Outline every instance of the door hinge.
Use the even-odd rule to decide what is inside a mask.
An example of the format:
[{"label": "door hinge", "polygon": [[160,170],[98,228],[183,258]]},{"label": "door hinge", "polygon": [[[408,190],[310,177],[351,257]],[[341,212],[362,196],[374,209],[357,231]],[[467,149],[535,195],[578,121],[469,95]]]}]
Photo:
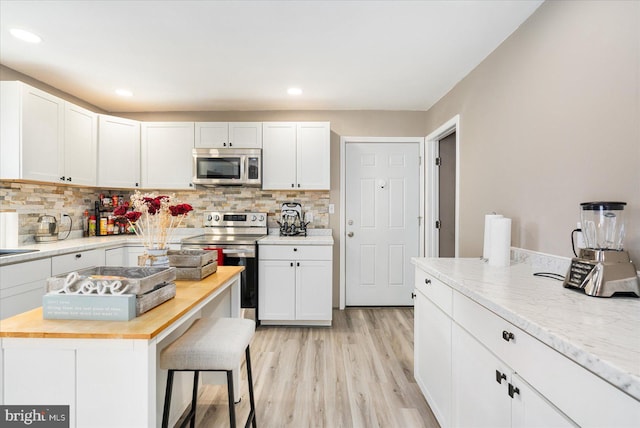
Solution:
[{"label": "door hinge", "polygon": [[418,158],[419,162],[419,166],[423,165],[422,164],[422,156],[419,156]]},{"label": "door hinge", "polygon": [[438,229],[440,229],[441,228],[441,224],[440,220],[436,220],[435,224],[435,228]]},{"label": "door hinge", "polygon": [[436,166],[440,166],[442,165],[442,161],[441,156],[440,158],[439,156],[435,158],[435,164]]},{"label": "door hinge", "polygon": [[421,226],[422,224],[422,216],[418,216],[418,226]]}]

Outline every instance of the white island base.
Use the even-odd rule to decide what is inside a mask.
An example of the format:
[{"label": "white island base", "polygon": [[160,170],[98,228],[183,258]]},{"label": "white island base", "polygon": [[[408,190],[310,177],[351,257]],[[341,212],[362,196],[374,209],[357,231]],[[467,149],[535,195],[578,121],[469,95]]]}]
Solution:
[{"label": "white island base", "polygon": [[[240,273],[243,268],[233,267],[219,267],[218,272],[201,281],[177,281],[177,297],[130,322],[42,320],[41,308],[0,321],[0,342],[2,350],[0,354],[1,379],[0,402],[6,405],[70,405],[70,427],[115,427],[126,428],[159,426],[162,418],[166,371],[160,370],[158,364],[160,351],[182,334],[199,317],[240,317]],[[192,372],[175,373],[170,423],[171,427],[191,402]],[[226,378],[214,372],[201,375],[201,383],[226,383]],[[238,393],[240,389],[236,370],[234,390]]]}]

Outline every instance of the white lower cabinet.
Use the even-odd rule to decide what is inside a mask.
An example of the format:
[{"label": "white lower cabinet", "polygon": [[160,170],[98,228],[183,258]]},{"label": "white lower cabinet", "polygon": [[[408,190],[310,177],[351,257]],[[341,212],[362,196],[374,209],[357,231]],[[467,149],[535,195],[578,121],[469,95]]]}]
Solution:
[{"label": "white lower cabinet", "polygon": [[317,246],[261,245],[259,255],[259,280],[258,317],[264,324],[317,325],[330,325],[332,318],[332,246]]},{"label": "white lower cabinet", "polygon": [[629,395],[478,303],[422,270],[416,269],[416,280],[414,368],[416,380],[442,427],[590,427],[636,427],[640,418],[640,403]]},{"label": "white lower cabinet", "polygon": [[[452,378],[451,339],[452,321],[450,317],[451,292],[446,285],[427,278],[418,271],[416,275],[414,344],[414,375],[418,384],[434,414],[442,426],[451,426],[452,388]],[[447,288],[449,292],[447,297]]]},{"label": "white lower cabinet", "polygon": [[44,294],[46,279],[51,276],[51,258],[30,261],[0,267],[0,319],[4,319],[35,308],[42,306],[42,297]]},{"label": "white lower cabinet", "polygon": [[519,376],[508,366],[494,355],[472,336],[458,325],[453,323],[453,375],[454,407],[453,426],[464,427],[468,426],[493,428],[506,427],[573,427],[577,426]]},{"label": "white lower cabinet", "polygon": [[128,266],[127,247],[117,247],[119,248],[105,249],[105,266]]},{"label": "white lower cabinet", "polygon": [[105,259],[105,250],[101,248],[97,249],[76,252],[52,257],[51,260],[51,273],[53,276],[91,267],[104,265]]}]

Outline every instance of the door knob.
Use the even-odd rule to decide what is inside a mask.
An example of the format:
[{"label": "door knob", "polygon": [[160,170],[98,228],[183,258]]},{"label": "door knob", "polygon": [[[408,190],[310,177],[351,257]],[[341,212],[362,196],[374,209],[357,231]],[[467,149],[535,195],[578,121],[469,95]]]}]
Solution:
[{"label": "door knob", "polygon": [[346,235],[349,237],[353,237],[354,235],[354,233],[352,232],[350,232]]}]

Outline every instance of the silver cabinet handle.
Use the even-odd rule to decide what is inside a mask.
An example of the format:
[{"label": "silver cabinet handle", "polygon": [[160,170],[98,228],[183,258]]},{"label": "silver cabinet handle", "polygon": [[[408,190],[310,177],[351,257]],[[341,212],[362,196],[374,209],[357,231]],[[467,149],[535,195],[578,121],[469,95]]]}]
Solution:
[{"label": "silver cabinet handle", "polygon": [[352,232],[350,232],[346,235],[349,237],[353,237],[354,235],[354,233]]}]

